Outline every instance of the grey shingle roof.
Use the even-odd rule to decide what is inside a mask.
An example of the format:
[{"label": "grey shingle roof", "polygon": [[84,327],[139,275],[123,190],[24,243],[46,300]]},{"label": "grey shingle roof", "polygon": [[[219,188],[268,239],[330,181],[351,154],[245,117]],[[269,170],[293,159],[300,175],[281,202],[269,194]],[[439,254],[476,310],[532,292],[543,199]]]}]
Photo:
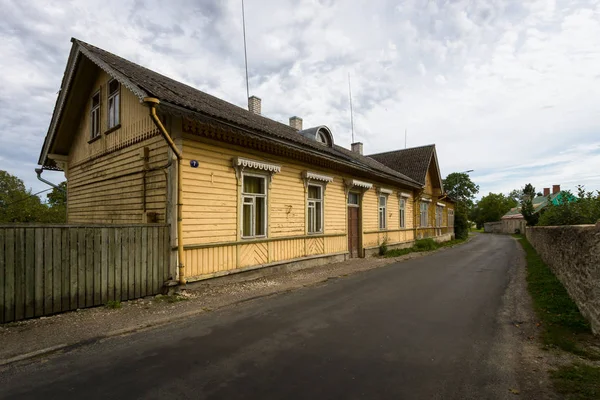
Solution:
[{"label": "grey shingle roof", "polygon": [[427,145],[416,147],[381,153],[369,155],[369,157],[407,176],[424,185],[428,169],[435,151],[435,145]]},{"label": "grey shingle roof", "polygon": [[401,181],[412,186],[419,186],[419,182],[394,169],[382,164],[374,159],[355,153],[336,145],[329,148],[299,134],[295,129],[289,126],[254,113],[153,71],[94,46],[76,39],[72,39],[73,43],[84,49],[87,56],[102,68],[111,69],[115,78],[127,80],[130,88],[140,96],[146,96],[156,97],[161,101],[243,127],[266,136],[275,137],[310,150],[325,154],[360,168],[386,175],[390,178]]}]

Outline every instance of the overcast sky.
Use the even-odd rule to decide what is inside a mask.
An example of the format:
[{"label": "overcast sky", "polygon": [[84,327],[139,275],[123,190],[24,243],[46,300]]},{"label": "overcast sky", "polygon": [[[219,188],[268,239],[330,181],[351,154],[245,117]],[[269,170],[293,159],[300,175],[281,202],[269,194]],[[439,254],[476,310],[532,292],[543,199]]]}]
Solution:
[{"label": "overcast sky", "polygon": [[[303,118],[305,127],[324,124],[331,128],[337,144],[350,147],[351,137],[347,74],[351,74],[356,141],[363,141],[366,155],[404,147],[404,129],[408,129],[408,147],[436,143],[442,174],[473,169],[472,179],[481,186],[481,195],[490,192],[506,192],[530,182],[539,190],[556,183],[569,190],[582,183],[589,189],[600,189],[600,0],[375,1],[287,1],[245,0],[250,93],[262,98],[263,115],[285,123],[292,114]],[[247,105],[240,1],[135,1],[113,0],[91,1],[48,1],[0,0],[0,168],[16,175],[35,191],[48,187],[36,180],[34,170],[57,96],[73,36],[243,107]],[[45,176],[59,183],[62,174],[46,172]]]}]

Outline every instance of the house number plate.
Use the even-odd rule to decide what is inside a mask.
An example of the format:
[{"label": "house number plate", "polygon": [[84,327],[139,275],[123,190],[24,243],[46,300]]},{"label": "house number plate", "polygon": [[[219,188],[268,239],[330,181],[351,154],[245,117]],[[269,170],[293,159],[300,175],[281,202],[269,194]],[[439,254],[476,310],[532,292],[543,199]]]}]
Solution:
[{"label": "house number plate", "polygon": [[199,162],[196,160],[191,160],[190,162],[190,166],[193,168],[197,168],[199,166]]}]

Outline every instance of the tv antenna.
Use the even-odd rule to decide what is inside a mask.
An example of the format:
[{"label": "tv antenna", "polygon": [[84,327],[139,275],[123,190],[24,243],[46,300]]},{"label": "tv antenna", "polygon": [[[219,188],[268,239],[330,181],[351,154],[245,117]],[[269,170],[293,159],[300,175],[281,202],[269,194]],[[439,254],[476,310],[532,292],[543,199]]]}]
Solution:
[{"label": "tv antenna", "polygon": [[348,72],[349,95],[351,120],[352,144],[353,143],[355,142],[354,137],[354,131],[353,116],[352,97],[351,90],[350,75]]},{"label": "tv antenna", "polygon": [[246,38],[245,17],[244,6],[244,2],[243,0],[241,2],[242,6],[242,10],[243,32],[244,45],[245,65],[246,84],[247,92],[247,99],[250,97],[249,94],[248,69],[247,52]]}]

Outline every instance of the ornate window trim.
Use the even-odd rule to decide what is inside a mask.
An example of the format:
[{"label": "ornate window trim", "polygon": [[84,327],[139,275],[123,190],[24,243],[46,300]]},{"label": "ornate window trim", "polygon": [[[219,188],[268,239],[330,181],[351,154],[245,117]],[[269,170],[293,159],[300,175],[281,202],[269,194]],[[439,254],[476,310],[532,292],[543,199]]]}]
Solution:
[{"label": "ornate window trim", "polygon": [[407,193],[401,192],[399,192],[398,195],[399,197],[408,199],[409,197],[410,199],[411,195]]},{"label": "ornate window trim", "polygon": [[379,195],[389,195],[393,193],[392,189],[382,188],[381,187],[377,190]]},{"label": "ornate window trim", "polygon": [[333,181],[333,177],[309,171],[303,171],[302,173],[302,177],[304,181],[304,184],[306,188],[308,187],[309,183],[313,183],[322,185],[324,189],[325,188],[327,184]]},{"label": "ornate window trim", "polygon": [[281,167],[280,165],[263,161],[254,160],[242,157],[234,157],[232,161],[233,167],[235,169],[238,180],[242,178],[242,174],[246,169],[250,169],[256,171],[263,171],[269,174],[269,178],[271,179],[273,174],[281,172]]},{"label": "ornate window trim", "polygon": [[373,186],[373,184],[366,182],[354,179],[345,179],[344,182],[347,189],[347,191],[349,191],[353,188],[357,188],[362,190],[365,191],[371,189]]},{"label": "ornate window trim", "polygon": [[446,205],[442,203],[438,202],[437,201],[436,205],[442,207],[446,207]]},{"label": "ornate window trim", "polygon": [[425,202],[431,203],[432,201],[432,199],[428,198],[421,198],[420,201]]}]

